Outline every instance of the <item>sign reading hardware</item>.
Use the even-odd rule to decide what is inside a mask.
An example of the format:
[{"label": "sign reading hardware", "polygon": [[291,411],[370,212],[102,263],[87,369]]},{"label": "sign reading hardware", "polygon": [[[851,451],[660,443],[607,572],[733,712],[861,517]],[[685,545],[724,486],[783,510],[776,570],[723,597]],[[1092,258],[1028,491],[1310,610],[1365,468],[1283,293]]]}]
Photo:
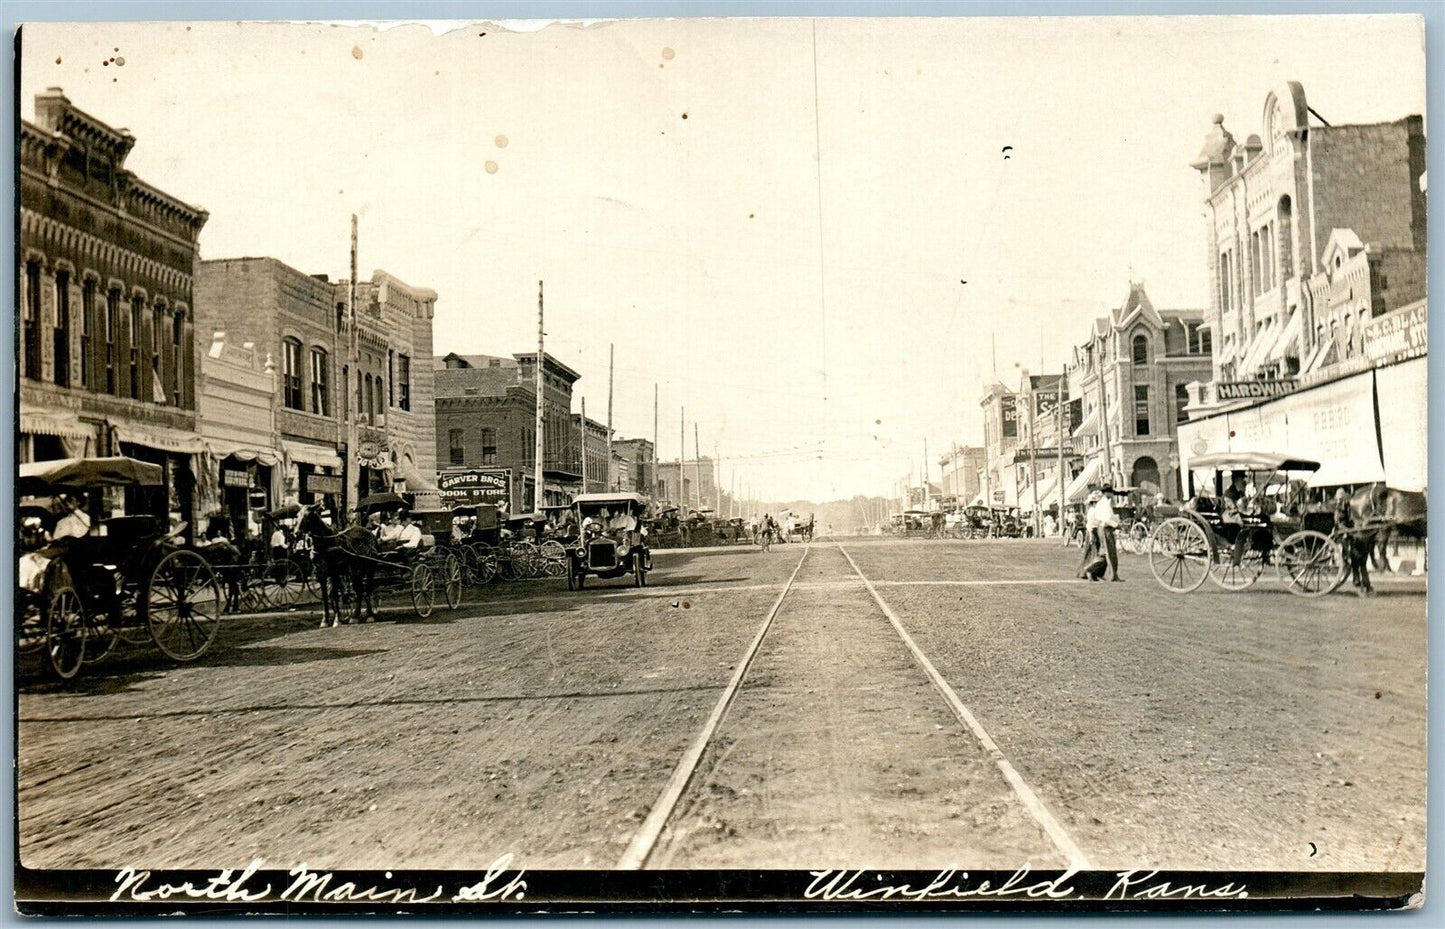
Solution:
[{"label": "sign reading hardware", "polygon": [[1296,379],[1276,379],[1270,380],[1235,382],[1220,382],[1215,385],[1217,399],[1221,401],[1229,400],[1273,398],[1293,393],[1299,388]]}]

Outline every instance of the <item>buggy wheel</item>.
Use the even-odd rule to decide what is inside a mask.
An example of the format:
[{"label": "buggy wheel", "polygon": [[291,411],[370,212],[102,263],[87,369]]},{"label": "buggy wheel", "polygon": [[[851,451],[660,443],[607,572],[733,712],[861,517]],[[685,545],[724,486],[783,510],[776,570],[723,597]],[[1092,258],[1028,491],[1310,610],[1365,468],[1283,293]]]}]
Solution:
[{"label": "buggy wheel", "polygon": [[189,550],[177,549],[166,554],[155,567],[145,589],[145,621],[152,640],[162,653],[176,661],[190,661],[204,653],[215,640],[220,625],[223,601],[214,570],[204,558]]},{"label": "buggy wheel", "polygon": [[1216,550],[1214,558],[1210,565],[1209,575],[1212,581],[1224,590],[1236,592],[1245,590],[1254,585],[1264,571],[1263,553],[1250,545],[1241,553],[1239,565],[1234,564],[1232,547]]},{"label": "buggy wheel", "polygon": [[284,609],[293,607],[301,600],[305,593],[305,582],[300,565],[290,558],[266,566],[260,584],[260,598],[267,607]]},{"label": "buggy wheel", "polygon": [[1302,530],[1289,536],[1281,543],[1276,556],[1280,577],[1292,594],[1308,597],[1318,597],[1337,589],[1345,579],[1346,567],[1340,545],[1320,531]]},{"label": "buggy wheel", "polygon": [[474,559],[474,582],[478,585],[483,585],[497,579],[499,567],[497,555],[494,549],[483,543],[478,543],[468,547]]},{"label": "buggy wheel", "polygon": [[1150,548],[1151,535],[1148,527],[1143,521],[1136,521],[1130,527],[1127,534],[1132,553],[1137,554],[1147,554]]},{"label": "buggy wheel", "polygon": [[59,679],[68,681],[77,675],[84,661],[88,635],[88,622],[82,602],[76,589],[68,584],[58,588],[51,597],[47,607],[45,645],[47,671]]},{"label": "buggy wheel", "polygon": [[567,570],[567,556],[565,548],[560,541],[553,539],[543,542],[539,549],[539,553],[542,560],[542,568],[547,577],[561,577]]},{"label": "buggy wheel", "polygon": [[435,601],[435,579],[430,565],[424,562],[416,564],[411,577],[411,597],[415,615],[420,618],[426,618],[431,614]]},{"label": "buggy wheel", "polygon": [[529,541],[523,541],[515,544],[513,548],[514,565],[518,579],[532,579],[542,576],[544,567],[541,555],[537,546]]},{"label": "buggy wheel", "polygon": [[1155,529],[1148,544],[1148,554],[1151,571],[1158,582],[1167,589],[1177,593],[1186,593],[1198,589],[1208,576],[1212,552],[1211,542],[1203,526],[1188,517],[1173,517],[1166,520]]},{"label": "buggy wheel", "polygon": [[463,570],[461,562],[455,554],[448,553],[442,564],[445,596],[448,608],[453,610],[457,609],[461,602],[463,587]]}]

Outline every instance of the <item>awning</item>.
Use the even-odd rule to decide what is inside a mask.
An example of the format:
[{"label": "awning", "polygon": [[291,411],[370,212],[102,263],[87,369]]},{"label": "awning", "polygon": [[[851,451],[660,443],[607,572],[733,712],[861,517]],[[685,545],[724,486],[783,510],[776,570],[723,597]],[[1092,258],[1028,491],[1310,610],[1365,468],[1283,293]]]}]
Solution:
[{"label": "awning", "polygon": [[197,434],[154,425],[147,426],[129,422],[110,423],[118,441],[176,454],[192,455],[206,452],[205,444]]},{"label": "awning", "polygon": [[261,449],[240,444],[211,440],[206,443],[210,454],[214,459],[221,460],[233,457],[244,462],[255,461],[263,466],[274,467],[280,462],[280,457],[274,449]]},{"label": "awning", "polygon": [[1081,473],[1070,482],[1066,489],[1065,497],[1067,503],[1075,503],[1083,501],[1087,495],[1089,486],[1096,481],[1102,468],[1101,458],[1094,458],[1089,461]]},{"label": "awning", "polygon": [[1421,357],[1399,364],[1379,368],[1374,371],[1378,395],[1379,422],[1386,482],[1389,487],[1397,490],[1422,492],[1426,490],[1428,462],[1427,358]]},{"label": "awning", "polygon": [[1301,373],[1309,373],[1323,368],[1338,360],[1338,352],[1335,340],[1327,337],[1315,349],[1306,364],[1302,365]]},{"label": "awning", "polygon": [[968,505],[969,507],[986,506],[984,495],[981,491]]},{"label": "awning", "polygon": [[1281,361],[1288,355],[1298,356],[1297,342],[1300,334],[1302,313],[1296,310],[1291,316],[1288,322],[1281,330],[1268,355],[1268,361]]},{"label": "awning", "polygon": [[333,446],[322,446],[301,442],[295,442],[282,439],[282,451],[290,464],[304,463],[319,467],[341,468],[343,463]]},{"label": "awning", "polygon": [[81,439],[94,439],[96,435],[96,427],[81,422],[75,414],[63,411],[26,410],[22,407],[19,420],[19,432],[23,434],[43,435]]},{"label": "awning", "polygon": [[403,458],[400,464],[400,470],[406,486],[406,492],[417,493],[439,493],[434,481],[428,481],[409,459]]},{"label": "awning", "polygon": [[1085,436],[1095,435],[1098,430],[1098,412],[1095,408],[1086,415],[1078,428],[1072,432],[1071,437],[1078,438]]},{"label": "awning", "polygon": [[1267,323],[1264,327],[1257,332],[1249,345],[1239,369],[1240,377],[1246,379],[1251,377],[1256,368],[1262,363],[1278,336],[1278,332],[1272,324]]},{"label": "awning", "polygon": [[1036,486],[1036,491],[1032,488],[1021,489],[1019,493],[1020,503],[1031,507],[1036,506],[1046,508],[1051,505],[1057,504],[1057,481],[1052,475],[1040,480]]}]

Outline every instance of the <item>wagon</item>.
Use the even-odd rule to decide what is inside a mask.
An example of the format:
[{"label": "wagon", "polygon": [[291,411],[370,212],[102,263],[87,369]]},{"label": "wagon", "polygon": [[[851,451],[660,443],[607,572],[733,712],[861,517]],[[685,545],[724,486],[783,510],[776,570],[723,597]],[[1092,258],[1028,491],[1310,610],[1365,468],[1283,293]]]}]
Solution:
[{"label": "wagon", "polygon": [[[215,572],[209,561],[150,515],[127,515],[100,520],[85,536],[59,538],[24,556],[44,566],[36,584],[20,590],[17,630],[19,651],[43,651],[46,669],[60,679],[73,679],[85,664],[100,661],[111,653],[120,640],[151,645],[173,661],[186,662],[201,657],[217,638],[222,614],[222,598]],[[153,464],[120,456],[105,458],[79,458],[21,464],[16,493],[33,498],[63,493],[82,497],[106,487],[154,487],[163,484],[163,469]]]},{"label": "wagon", "polygon": [[[1278,454],[1256,453],[1220,453],[1198,457],[1190,462],[1190,470],[1212,472],[1213,495],[1202,494],[1184,508],[1158,508],[1155,515],[1165,517],[1150,534],[1148,555],[1153,576],[1164,588],[1180,594],[1198,589],[1207,578],[1226,591],[1242,591],[1254,585],[1272,563],[1288,590],[1300,596],[1316,597],[1337,589],[1345,578],[1345,564],[1340,544],[1333,536],[1333,516],[1327,512],[1310,512],[1303,499],[1306,481],[1289,475],[1311,475],[1320,468],[1320,462]],[[1225,474],[1244,475],[1257,488],[1253,497],[1242,499],[1235,514],[1217,502],[1224,499]]]},{"label": "wagon", "polygon": [[580,495],[573,500],[578,522],[583,528],[581,538],[568,550],[568,589],[583,589],[589,575],[605,579],[631,574],[636,587],[645,587],[651,566],[645,521],[648,515],[649,499],[639,494],[625,492]]}]

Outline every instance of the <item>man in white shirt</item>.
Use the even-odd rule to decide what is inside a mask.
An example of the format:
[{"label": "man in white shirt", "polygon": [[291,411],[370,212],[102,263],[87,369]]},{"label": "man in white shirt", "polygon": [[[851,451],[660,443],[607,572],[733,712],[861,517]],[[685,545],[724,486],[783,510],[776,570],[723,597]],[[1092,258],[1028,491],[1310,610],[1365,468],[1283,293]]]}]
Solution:
[{"label": "man in white shirt", "polygon": [[1100,549],[1104,552],[1111,575],[1111,581],[1122,581],[1118,574],[1118,564],[1116,540],[1116,531],[1119,524],[1119,520],[1112,506],[1113,487],[1107,483],[1101,490],[1100,499],[1089,510],[1088,521],[1097,528],[1100,538]]},{"label": "man in white shirt", "polygon": [[90,532],[91,523],[88,515],[80,508],[78,499],[68,494],[59,495],[59,501],[66,514],[59,519],[52,535],[53,540],[68,537],[83,538]]},{"label": "man in white shirt", "polygon": [[419,526],[415,520],[409,518],[400,526],[397,538],[399,548],[405,550],[416,550],[422,542],[423,534]]}]

